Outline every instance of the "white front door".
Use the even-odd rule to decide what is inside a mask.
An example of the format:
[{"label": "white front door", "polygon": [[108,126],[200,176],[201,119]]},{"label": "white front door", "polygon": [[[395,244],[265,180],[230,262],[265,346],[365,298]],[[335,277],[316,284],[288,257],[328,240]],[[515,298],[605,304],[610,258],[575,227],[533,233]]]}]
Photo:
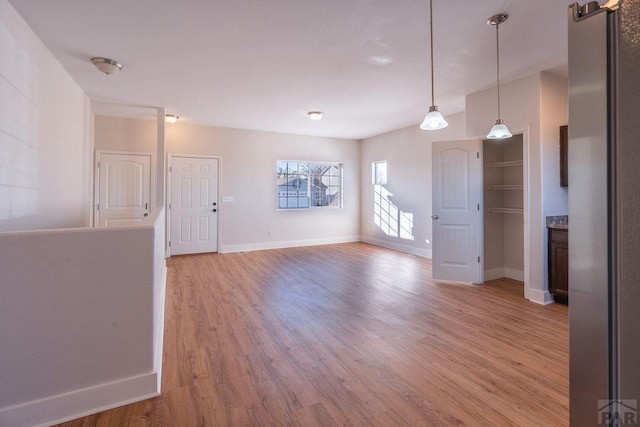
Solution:
[{"label": "white front door", "polygon": [[218,248],[217,237],[218,227],[217,223],[218,199],[218,159],[210,158],[179,156],[171,156],[170,165],[170,198],[169,202],[170,224],[170,251],[171,255],[217,252]]},{"label": "white front door", "polygon": [[113,227],[134,225],[142,221],[150,212],[151,202],[150,198],[151,190],[151,154],[108,154],[99,152],[97,156],[98,183],[97,187],[96,226],[101,227]]},{"label": "white front door", "polygon": [[482,275],[480,259],[481,253],[481,237],[480,221],[482,217],[480,207],[482,190],[480,161],[479,156],[481,141],[466,141],[434,142],[432,146],[432,185],[433,265],[433,279],[482,283]]}]

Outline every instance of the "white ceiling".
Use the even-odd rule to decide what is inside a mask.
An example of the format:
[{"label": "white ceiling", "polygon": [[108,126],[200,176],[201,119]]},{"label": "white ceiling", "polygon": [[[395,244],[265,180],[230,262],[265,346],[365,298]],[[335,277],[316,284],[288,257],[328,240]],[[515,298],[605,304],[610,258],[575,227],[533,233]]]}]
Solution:
[{"label": "white ceiling", "polygon": [[[235,128],[359,139],[420,123],[430,106],[428,0],[54,0],[8,0],[92,100],[96,100],[95,113],[131,117],[135,106],[166,107],[168,112],[177,114],[186,122]],[[511,16],[500,28],[502,81],[509,81],[545,69],[562,69],[567,63],[567,7],[571,0],[434,0],[436,102],[444,116],[464,110],[464,95],[495,85],[495,31],[485,21],[494,13],[505,12]],[[109,76],[99,73],[89,61],[94,55],[116,59],[125,66],[122,72]],[[325,118],[317,123],[308,119],[306,113],[311,110],[324,110]],[[137,109],[152,118],[149,109]]]}]

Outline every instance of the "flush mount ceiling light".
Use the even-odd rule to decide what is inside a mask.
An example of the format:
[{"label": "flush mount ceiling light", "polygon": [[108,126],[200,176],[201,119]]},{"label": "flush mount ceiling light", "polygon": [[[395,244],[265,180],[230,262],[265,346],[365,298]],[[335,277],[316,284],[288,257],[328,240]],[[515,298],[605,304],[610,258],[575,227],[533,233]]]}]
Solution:
[{"label": "flush mount ceiling light", "polygon": [[323,117],[323,112],[319,111],[311,111],[307,113],[310,119],[316,121],[321,120]]},{"label": "flush mount ceiling light", "polygon": [[513,136],[501,118],[500,101],[500,71],[499,40],[499,25],[503,23],[507,20],[508,16],[507,14],[498,14],[488,18],[487,24],[496,26],[496,38],[497,66],[496,70],[497,74],[497,108],[498,118],[487,136],[488,139],[505,139]]},{"label": "flush mount ceiling light", "polygon": [[96,67],[100,71],[108,75],[113,74],[117,72],[122,70],[123,66],[118,62],[112,59],[100,57],[95,57],[90,60]]},{"label": "flush mount ceiling light", "polygon": [[447,122],[439,111],[434,101],[434,75],[433,46],[433,15],[432,0],[429,1],[430,13],[430,37],[431,81],[431,106],[429,107],[429,111],[420,126],[421,129],[426,130],[433,130],[442,129],[448,126]]},{"label": "flush mount ceiling light", "polygon": [[165,117],[165,122],[171,124],[176,123],[179,118],[179,116],[172,114],[166,114]]}]

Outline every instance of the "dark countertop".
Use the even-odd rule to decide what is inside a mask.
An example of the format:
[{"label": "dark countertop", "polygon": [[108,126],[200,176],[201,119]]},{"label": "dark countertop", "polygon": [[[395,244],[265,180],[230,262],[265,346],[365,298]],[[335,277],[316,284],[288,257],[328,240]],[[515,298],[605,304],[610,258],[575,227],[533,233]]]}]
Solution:
[{"label": "dark countertop", "polygon": [[546,216],[546,224],[547,228],[568,230],[569,226],[568,215],[563,215],[559,216]]}]

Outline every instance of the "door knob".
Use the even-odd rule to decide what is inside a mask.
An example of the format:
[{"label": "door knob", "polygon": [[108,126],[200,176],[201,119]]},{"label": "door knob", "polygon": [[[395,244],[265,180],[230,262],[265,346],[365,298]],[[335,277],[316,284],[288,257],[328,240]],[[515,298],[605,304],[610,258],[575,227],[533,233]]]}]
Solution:
[{"label": "door knob", "polygon": [[212,212],[215,212],[213,213],[217,212],[217,209],[213,209]]},{"label": "door knob", "polygon": [[432,219],[436,220],[440,218],[439,217],[438,215],[432,215],[432,217],[431,215]]},{"label": "door knob", "polygon": [[213,202],[213,206],[216,206],[218,204],[215,202]]},{"label": "door knob", "polygon": [[148,213],[146,213],[142,216],[147,217],[148,215]]}]

